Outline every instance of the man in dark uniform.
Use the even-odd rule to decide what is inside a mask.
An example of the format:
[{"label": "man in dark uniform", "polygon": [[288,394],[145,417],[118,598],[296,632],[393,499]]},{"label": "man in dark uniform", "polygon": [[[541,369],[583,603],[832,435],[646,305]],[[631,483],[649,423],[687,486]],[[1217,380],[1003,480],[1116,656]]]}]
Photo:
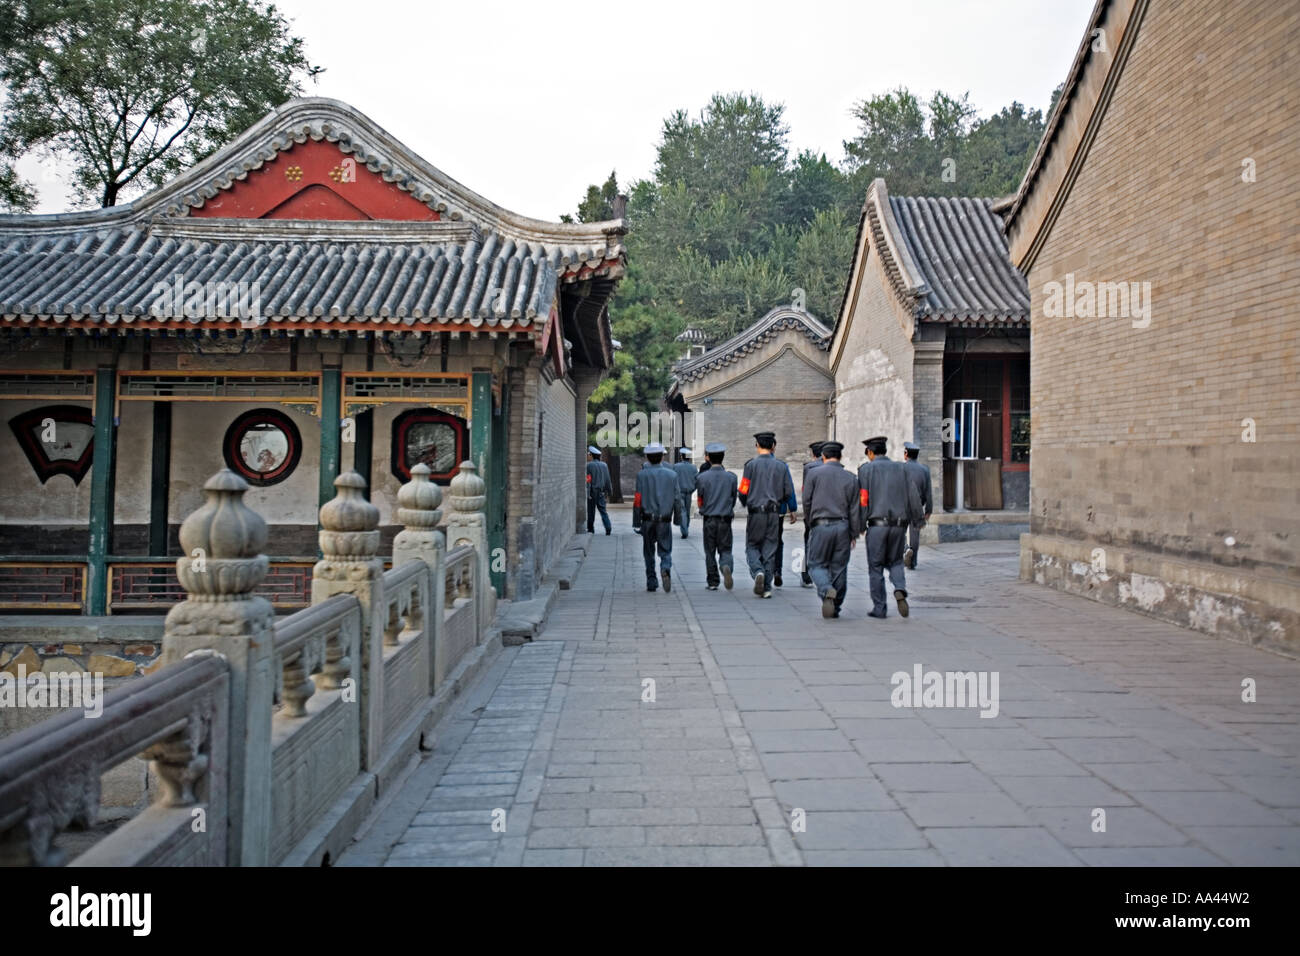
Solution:
[{"label": "man in dark uniform", "polygon": [[808,480],[803,489],[804,511],[810,530],[808,557],[810,574],[822,600],[822,614],[824,618],[838,618],[847,592],[847,571],[852,547],[862,529],[862,510],[860,506],[860,487],[856,474],[845,469],[841,462],[843,443],[829,441],[820,444],[824,465],[810,470]]},{"label": "man in dark uniform", "polygon": [[803,464],[801,486],[804,499],[804,551],[803,568],[801,572],[801,587],[812,587],[813,583],[808,568],[809,541],[810,521],[809,523],[807,492],[809,474],[812,469],[822,464],[821,457],[824,441],[815,441],[809,446],[812,457]]},{"label": "man in dark uniform", "polygon": [[606,536],[612,533],[611,521],[608,515],[606,505],[607,496],[612,493],[612,481],[608,467],[601,459],[601,451],[595,446],[588,446],[588,461],[586,467],[587,497],[587,523],[588,533],[594,533],[595,512],[599,510]]},{"label": "man in dark uniform", "polygon": [[793,482],[788,468],[784,462],[774,456],[775,436],[772,432],[755,433],[756,456],[745,463],[738,491],[739,500],[747,507],[746,544],[747,563],[754,580],[754,594],[764,598],[772,597],[771,583],[774,578],[781,517],[780,512],[781,504],[794,497]]},{"label": "man in dark uniform", "polygon": [[738,483],[735,475],[721,467],[726,447],[719,443],[710,443],[705,447],[706,461],[697,478],[698,503],[703,523],[703,539],[706,563],[707,589],[717,591],[719,584],[719,569],[727,590],[733,587],[732,529],[731,525],[738,492]]},{"label": "man in dark uniform", "polygon": [[868,616],[886,618],[886,601],[883,572],[887,567],[900,615],[905,618],[909,614],[905,576],[902,560],[906,537],[906,526],[913,521],[919,521],[923,512],[916,487],[908,479],[902,463],[890,460],[886,454],[887,440],[883,435],[864,440],[868,461],[859,467],[860,505],[865,517],[870,587],[873,609]]},{"label": "man in dark uniform", "polygon": [[931,517],[933,505],[932,481],[930,468],[918,461],[919,446],[912,442],[904,442],[905,456],[904,467],[910,481],[916,486],[921,499],[923,514],[921,524],[913,523],[909,525],[907,549],[904,554],[904,564],[907,569],[916,569],[919,550],[919,539],[920,529]]},{"label": "man in dark uniform", "polygon": [[681,502],[680,515],[679,520],[682,539],[687,538],[690,518],[691,497],[696,488],[697,472],[695,466],[690,462],[691,452],[689,448],[681,447],[679,451],[679,461],[672,467],[678,478],[678,492]]},{"label": "man in dark uniform", "polygon": [[[783,535],[784,521],[778,521],[777,526],[777,544],[773,583],[778,588],[783,586],[784,550]],[[778,510],[778,514],[793,524],[797,519],[798,504],[796,496],[792,491],[789,497],[782,501]],[[785,470],[790,473],[788,463]],[[793,484],[791,477],[791,488]]]},{"label": "man in dark uniform", "polygon": [[671,591],[670,575],[672,544],[671,525],[675,523],[680,505],[675,472],[663,462],[665,447],[657,442],[645,446],[646,465],[637,473],[633,513],[633,527],[643,538],[643,550],[647,579],[647,591],[657,591],[655,568],[655,552],[658,547],[662,581],[665,591]]}]

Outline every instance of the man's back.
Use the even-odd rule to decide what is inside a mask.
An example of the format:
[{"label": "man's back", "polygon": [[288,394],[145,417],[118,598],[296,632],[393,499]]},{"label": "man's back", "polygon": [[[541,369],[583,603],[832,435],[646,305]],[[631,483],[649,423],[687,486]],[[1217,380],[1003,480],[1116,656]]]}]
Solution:
[{"label": "man's back", "polygon": [[745,504],[750,508],[760,508],[779,505],[794,494],[793,484],[788,467],[784,461],[772,455],[762,454],[746,462],[740,492],[746,496]]},{"label": "man's back", "polygon": [[908,480],[915,486],[920,497],[923,509],[927,514],[933,511],[931,473],[929,467],[915,460],[906,459],[903,464]]},{"label": "man's back", "polygon": [[612,481],[609,469],[605,462],[600,460],[594,460],[587,463],[588,483],[592,492],[602,492],[609,494],[612,490]]},{"label": "man's back", "polygon": [[642,510],[649,515],[659,517],[672,515],[677,500],[678,482],[676,473],[664,464],[647,464],[638,472],[636,480],[636,492],[640,499]]},{"label": "man's back", "polygon": [[700,503],[700,513],[707,516],[720,515],[729,515],[733,513],[736,500],[738,485],[736,476],[719,465],[700,470],[697,479],[697,487]]},{"label": "man's back", "polygon": [[908,478],[902,463],[894,461],[883,455],[877,455],[874,460],[867,462],[859,468],[859,481],[863,490],[867,492],[868,519],[884,519],[895,521],[919,519],[922,513],[919,494]]},{"label": "man's back", "polygon": [[677,477],[678,487],[681,492],[691,492],[696,488],[697,474],[695,466],[687,461],[680,461],[671,467]]}]

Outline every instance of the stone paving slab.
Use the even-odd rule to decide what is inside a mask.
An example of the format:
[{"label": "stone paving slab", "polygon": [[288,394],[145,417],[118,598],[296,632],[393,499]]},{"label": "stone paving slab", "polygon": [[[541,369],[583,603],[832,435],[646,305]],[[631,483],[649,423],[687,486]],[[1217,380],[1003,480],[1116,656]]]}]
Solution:
[{"label": "stone paving slab", "polygon": [[[1015,543],[983,540],[926,548],[923,570],[910,574],[912,616],[869,620],[864,554],[855,549],[843,617],[828,622],[792,567],[771,601],[755,598],[741,569],[734,591],[706,592],[698,530],[674,543],[673,591],[645,593],[639,538],[620,523],[612,536],[592,538],[581,571],[555,599],[545,628],[531,644],[507,648],[438,727],[439,743],[368,822],[337,865],[442,866],[840,866],[1025,865],[1166,866],[1300,865],[1300,662],[1018,581]],[[982,716],[980,706],[894,705],[895,675],[909,676],[920,671],[998,674],[997,716]],[[794,560],[802,528],[786,525],[787,562]],[[1257,701],[1240,700],[1245,677],[1256,681]]]}]

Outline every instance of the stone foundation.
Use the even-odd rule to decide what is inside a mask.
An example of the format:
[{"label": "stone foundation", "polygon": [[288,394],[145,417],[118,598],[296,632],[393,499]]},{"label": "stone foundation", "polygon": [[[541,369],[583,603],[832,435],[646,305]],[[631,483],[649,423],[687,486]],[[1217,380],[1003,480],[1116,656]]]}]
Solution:
[{"label": "stone foundation", "polygon": [[1020,578],[1115,606],[1137,611],[1209,634],[1293,654],[1300,654],[1300,587],[1290,581],[1261,574],[1247,574],[1206,563],[1185,561],[1131,548],[1103,547],[1094,542],[1037,534],[1021,535]]}]

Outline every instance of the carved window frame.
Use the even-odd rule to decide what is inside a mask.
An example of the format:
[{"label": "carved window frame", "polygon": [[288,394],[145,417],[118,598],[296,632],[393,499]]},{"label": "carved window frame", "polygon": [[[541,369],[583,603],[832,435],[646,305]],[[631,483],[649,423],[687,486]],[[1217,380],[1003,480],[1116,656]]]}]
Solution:
[{"label": "carved window frame", "polygon": [[[287,480],[296,469],[301,459],[303,444],[299,429],[289,416],[280,410],[272,408],[259,408],[244,413],[237,417],[227,429],[222,444],[222,450],[226,465],[253,486],[264,487],[275,485]],[[270,425],[280,430],[287,437],[288,451],[280,465],[270,472],[256,472],[245,463],[240,452],[240,446],[245,435],[257,425]]]}]

